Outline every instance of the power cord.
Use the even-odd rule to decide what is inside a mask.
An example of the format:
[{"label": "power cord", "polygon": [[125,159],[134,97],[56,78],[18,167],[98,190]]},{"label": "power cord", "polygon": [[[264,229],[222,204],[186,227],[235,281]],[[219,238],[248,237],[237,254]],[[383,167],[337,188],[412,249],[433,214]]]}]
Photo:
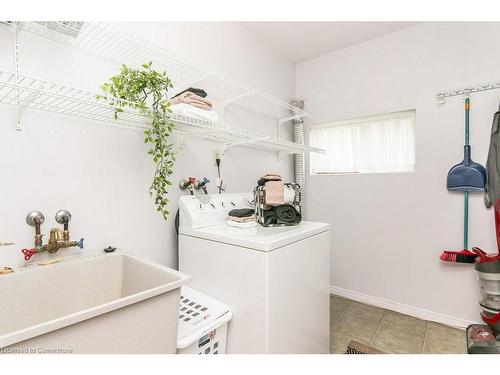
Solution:
[{"label": "power cord", "polygon": [[217,187],[219,195],[220,193],[221,195],[224,190],[223,185],[223,182],[221,178],[221,171],[220,166],[221,162],[221,158],[219,154],[217,154],[216,159],[215,158],[218,174],[218,182]]}]

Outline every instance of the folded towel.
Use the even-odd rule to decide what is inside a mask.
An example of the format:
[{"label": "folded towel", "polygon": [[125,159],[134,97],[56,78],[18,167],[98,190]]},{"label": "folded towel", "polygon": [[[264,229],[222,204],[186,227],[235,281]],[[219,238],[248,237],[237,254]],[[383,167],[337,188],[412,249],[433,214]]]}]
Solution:
[{"label": "folded towel", "polygon": [[260,178],[258,181],[258,185],[261,186],[265,185],[266,182],[271,181],[281,181],[281,176],[276,174],[269,173],[261,177]]},{"label": "folded towel", "polygon": [[173,113],[186,116],[193,117],[204,120],[212,122],[218,122],[218,115],[215,111],[211,110],[207,110],[201,109],[185,103],[181,103],[179,104],[175,104],[170,107]]},{"label": "folded towel", "polygon": [[195,88],[191,87],[187,89],[182,91],[179,93],[173,96],[172,98],[175,98],[182,94],[186,92],[191,92],[203,98],[205,98],[207,95],[206,91],[200,88]]},{"label": "folded towel", "polygon": [[242,209],[234,209],[228,212],[228,215],[231,217],[251,217],[253,214],[254,216],[255,211],[254,209],[246,208]]},{"label": "folded towel", "polygon": [[268,181],[274,180],[276,181],[281,180],[281,176],[277,174],[271,173],[269,173],[265,175],[260,178],[267,180]]},{"label": "folded towel", "polygon": [[275,225],[296,225],[300,223],[302,218],[300,213],[291,205],[282,205],[280,206],[276,206],[269,210],[264,210],[264,226]]},{"label": "folded towel", "polygon": [[255,215],[251,215],[253,216],[245,217],[239,217],[229,216],[230,221],[244,223],[249,222],[256,221]]},{"label": "folded towel", "polygon": [[257,222],[255,221],[242,223],[229,220],[228,219],[227,224],[230,226],[235,227],[241,229],[252,228],[257,226]]},{"label": "folded towel", "polygon": [[265,205],[270,206],[276,206],[285,204],[284,189],[284,185],[282,181],[267,181],[264,186],[265,189],[264,200]]},{"label": "folded towel", "polygon": [[212,110],[212,103],[206,99],[203,98],[191,92],[185,92],[170,100],[170,104],[173,105],[184,103],[206,110]]}]

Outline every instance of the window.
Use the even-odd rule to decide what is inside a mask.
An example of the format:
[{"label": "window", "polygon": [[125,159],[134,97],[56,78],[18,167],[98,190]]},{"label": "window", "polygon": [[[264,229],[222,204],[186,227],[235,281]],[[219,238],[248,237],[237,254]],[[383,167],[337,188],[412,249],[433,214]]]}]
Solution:
[{"label": "window", "polygon": [[312,127],[310,131],[310,146],[326,149],[326,154],[311,153],[311,174],[373,173],[410,172],[414,171],[415,161],[415,110],[411,110],[324,124]]}]

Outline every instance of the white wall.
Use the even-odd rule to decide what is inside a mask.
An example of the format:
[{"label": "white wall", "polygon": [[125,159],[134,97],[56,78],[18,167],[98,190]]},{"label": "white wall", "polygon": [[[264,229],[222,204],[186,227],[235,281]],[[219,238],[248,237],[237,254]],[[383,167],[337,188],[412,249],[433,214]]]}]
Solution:
[{"label": "white wall", "polygon": [[[70,226],[72,238],[86,237],[86,250],[96,250],[112,245],[125,249],[141,257],[172,266],[177,265],[177,244],[173,223],[180,191],[175,184],[187,176],[206,177],[215,182],[209,186],[209,192],[215,192],[216,169],[214,165],[214,154],[218,144],[204,141],[189,141],[178,157],[171,191],[170,218],[166,224],[157,212],[148,192],[154,167],[147,154],[141,131],[124,129],[84,120],[26,110],[23,120],[24,131],[16,132],[13,107],[0,105],[0,241],[15,241],[17,245],[0,248],[0,266],[15,266],[23,264],[20,249],[33,246],[34,229],[25,224],[25,215],[32,210],[41,210],[46,216],[43,232],[48,233],[49,228],[56,225],[54,215],[57,210],[63,208],[70,210],[73,216]],[[276,56],[243,32],[237,24],[223,23],[134,23],[122,25],[127,29],[207,66],[254,85],[286,100],[293,95],[294,66]],[[57,43],[26,33],[20,33],[21,73],[98,92],[100,84],[119,71],[117,65],[99,60]],[[250,191],[259,176],[268,171],[276,171],[291,179],[293,174],[291,157],[284,157],[279,161],[275,153],[239,148],[230,149],[222,162],[223,176],[229,192]],[[0,69],[13,70],[12,28],[0,24]],[[275,135],[275,122],[263,119],[259,122],[245,121],[245,116],[234,110],[227,120],[242,120],[242,126]]]},{"label": "white wall", "polygon": [[[498,39],[500,23],[421,23],[406,29],[299,64],[296,69],[296,96],[305,100],[306,110],[312,114],[306,122],[308,126],[331,121],[416,108],[416,172],[404,174],[377,174],[330,176],[309,176],[307,180],[308,219],[332,222],[332,265],[331,284],[338,290],[363,296],[369,300],[387,300],[451,317],[478,322],[478,287],[472,266],[467,265],[445,264],[437,259],[443,249],[462,249],[463,195],[449,193],[445,186],[447,172],[451,166],[462,160],[463,130],[463,99],[450,98],[444,106],[437,105],[435,99],[436,91],[500,79]],[[500,102],[500,91],[491,91],[472,96],[471,139],[473,160],[486,163],[492,116]],[[492,211],[485,208],[482,195],[473,195],[470,202],[470,245],[480,247],[491,252],[496,250]]]}]

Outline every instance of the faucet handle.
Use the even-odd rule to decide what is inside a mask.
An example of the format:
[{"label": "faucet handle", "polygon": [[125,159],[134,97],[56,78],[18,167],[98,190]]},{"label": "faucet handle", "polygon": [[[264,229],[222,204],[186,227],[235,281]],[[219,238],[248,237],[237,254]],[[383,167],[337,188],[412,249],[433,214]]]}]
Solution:
[{"label": "faucet handle", "polygon": [[36,254],[36,249],[22,249],[22,252],[24,256],[25,261],[29,261],[34,254]]},{"label": "faucet handle", "polygon": [[83,249],[84,245],[83,246],[84,238],[81,238],[76,244],[76,246],[80,248],[81,249]]},{"label": "faucet handle", "polygon": [[55,216],[56,223],[57,222],[60,224],[67,224],[71,219],[71,215],[69,211],[65,210],[58,210]]},{"label": "faucet handle", "polygon": [[195,181],[194,186],[197,189],[203,188],[205,186],[209,183],[210,183],[210,180],[209,180],[205,177],[204,176],[202,181],[198,180]]},{"label": "faucet handle", "polygon": [[37,211],[31,211],[26,217],[26,223],[29,225],[34,227],[43,223],[45,219],[43,214],[41,212]]}]

